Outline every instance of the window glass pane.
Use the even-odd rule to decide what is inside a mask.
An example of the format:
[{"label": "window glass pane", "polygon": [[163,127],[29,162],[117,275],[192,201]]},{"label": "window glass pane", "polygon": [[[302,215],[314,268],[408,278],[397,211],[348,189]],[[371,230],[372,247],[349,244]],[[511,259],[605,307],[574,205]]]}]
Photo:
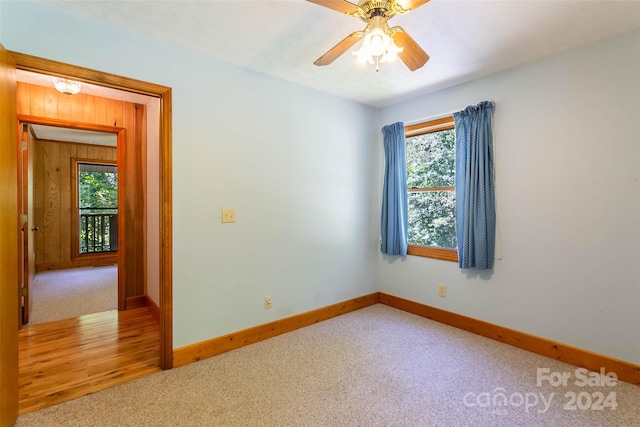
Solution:
[{"label": "window glass pane", "polygon": [[78,176],[79,200],[79,208],[117,208],[118,204],[118,196],[117,187],[118,177],[117,172],[94,172],[84,171],[79,168]]},{"label": "window glass pane", "polygon": [[455,186],[455,130],[452,129],[406,138],[407,179],[408,188],[443,187]]},{"label": "window glass pane", "polygon": [[444,248],[456,248],[455,213],[455,190],[450,191],[437,191],[415,192],[409,193],[408,198],[409,223],[408,236],[409,244],[443,247]]}]

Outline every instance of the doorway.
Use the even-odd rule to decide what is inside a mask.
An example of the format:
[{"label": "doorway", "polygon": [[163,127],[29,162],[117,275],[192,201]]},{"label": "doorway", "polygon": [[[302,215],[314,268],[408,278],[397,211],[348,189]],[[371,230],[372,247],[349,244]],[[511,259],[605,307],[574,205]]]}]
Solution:
[{"label": "doorway", "polygon": [[21,153],[18,165],[22,182],[18,190],[23,213],[21,258],[24,265],[21,269],[22,305],[22,325],[33,325],[116,309],[126,309],[118,301],[125,301],[118,268],[119,192],[117,158],[118,130],[111,132],[78,129],[71,126],[53,126],[45,124],[42,118],[22,118],[20,125]]},{"label": "doorway", "polygon": [[[156,237],[155,243],[148,246],[149,258],[145,262],[156,256],[156,268],[148,268],[149,275],[154,274],[159,285],[159,301],[158,314],[160,329],[160,368],[165,369],[171,368],[173,363],[172,338],[172,219],[171,152],[171,88],[101,72],[15,52],[10,52],[18,70],[27,71],[50,76],[55,76],[77,80],[100,88],[128,93],[150,96],[157,100],[154,107],[159,121],[156,128],[157,140],[157,153],[158,167],[155,175],[149,174],[149,184],[155,180],[157,196],[156,204],[147,203],[149,213],[155,214],[156,222],[149,221],[148,234],[145,238]],[[119,251],[127,242],[120,242]]]}]

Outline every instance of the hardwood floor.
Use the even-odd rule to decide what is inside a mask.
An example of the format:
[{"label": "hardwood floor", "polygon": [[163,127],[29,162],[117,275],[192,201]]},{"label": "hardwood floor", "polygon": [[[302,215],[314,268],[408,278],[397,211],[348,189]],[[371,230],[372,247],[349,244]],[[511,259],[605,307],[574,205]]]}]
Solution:
[{"label": "hardwood floor", "polygon": [[78,318],[24,327],[19,333],[19,410],[21,414],[44,408],[115,386],[159,371],[159,326],[146,307],[123,311],[114,311],[85,315]]}]

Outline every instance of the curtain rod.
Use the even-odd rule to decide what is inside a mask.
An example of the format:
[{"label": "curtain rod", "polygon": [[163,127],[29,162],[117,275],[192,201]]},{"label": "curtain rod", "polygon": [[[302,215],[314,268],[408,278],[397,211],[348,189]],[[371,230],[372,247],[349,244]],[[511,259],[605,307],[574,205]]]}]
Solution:
[{"label": "curtain rod", "polygon": [[[462,111],[467,108],[471,106],[477,105],[485,101],[481,101],[475,104],[471,104],[447,114],[447,113],[436,116],[432,116],[428,118],[419,119],[414,121],[406,122],[404,122],[405,126],[409,126],[427,121],[433,120],[437,120],[445,117],[453,115],[456,112]],[[487,101],[490,102],[495,105],[495,102],[492,100]]]}]

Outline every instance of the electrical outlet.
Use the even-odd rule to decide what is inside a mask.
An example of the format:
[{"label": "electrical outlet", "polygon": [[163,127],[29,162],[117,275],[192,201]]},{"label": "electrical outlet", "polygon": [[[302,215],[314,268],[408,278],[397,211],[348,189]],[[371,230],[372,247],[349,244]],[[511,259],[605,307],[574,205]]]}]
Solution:
[{"label": "electrical outlet", "polygon": [[446,285],[442,284],[439,284],[438,287],[438,296],[442,297],[446,297]]},{"label": "electrical outlet", "polygon": [[272,308],[272,296],[270,295],[268,295],[264,297],[264,303],[265,309],[269,309]]},{"label": "electrical outlet", "polygon": [[235,222],[235,210],[233,209],[222,209],[222,222],[225,223],[231,223]]}]

